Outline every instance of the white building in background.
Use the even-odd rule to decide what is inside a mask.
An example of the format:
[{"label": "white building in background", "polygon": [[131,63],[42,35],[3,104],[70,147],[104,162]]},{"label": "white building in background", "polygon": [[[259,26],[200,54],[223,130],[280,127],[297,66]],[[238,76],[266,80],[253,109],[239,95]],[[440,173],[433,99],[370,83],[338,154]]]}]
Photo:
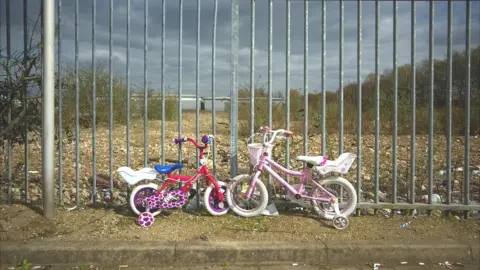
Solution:
[{"label": "white building in background", "polygon": [[[229,109],[230,99],[230,97],[215,97],[215,111],[225,111]],[[206,96],[202,97],[203,107],[202,109],[206,111],[212,111],[213,109],[212,100],[214,99],[211,97],[204,97]]]},{"label": "white building in background", "polygon": [[[182,111],[192,111],[196,110],[196,95],[192,94],[184,94],[181,99],[182,105]],[[231,98],[227,96],[220,96],[215,98],[215,107],[216,111],[229,111],[231,103]],[[212,111],[212,102],[213,98],[206,96],[199,97],[200,101],[200,110],[205,111]],[[284,103],[284,98],[273,97],[272,100],[272,105],[275,106],[278,104]],[[248,105],[250,102],[250,98],[239,98],[237,102]],[[133,99],[143,100],[143,95],[137,94],[139,95],[133,95]],[[165,98],[167,99],[171,98],[176,100],[177,96],[174,95],[169,95]],[[262,99],[268,99],[265,97],[256,97],[255,100]],[[160,96],[157,97],[160,98]]]},{"label": "white building in background", "polygon": [[[196,110],[196,104],[197,98],[196,100],[196,95],[182,95],[182,99],[181,97],[182,103],[182,111],[185,111]],[[202,108],[202,100],[200,96],[200,111]]]},{"label": "white building in background", "polygon": [[[231,102],[231,98],[229,97],[216,97],[215,100],[216,111],[230,111]],[[202,97],[204,104],[204,110],[207,111],[212,111],[212,97]],[[275,106],[284,102],[284,98],[272,98],[272,105]],[[250,103],[250,98],[239,98],[238,101],[239,104],[244,104],[249,105]],[[260,99],[265,100],[268,98],[264,97],[255,97],[255,101]]]}]

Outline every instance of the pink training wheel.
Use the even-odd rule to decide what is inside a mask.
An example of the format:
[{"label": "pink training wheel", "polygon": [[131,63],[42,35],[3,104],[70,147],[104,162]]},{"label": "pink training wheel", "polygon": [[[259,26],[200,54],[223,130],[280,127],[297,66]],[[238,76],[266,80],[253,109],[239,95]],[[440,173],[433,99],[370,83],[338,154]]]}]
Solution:
[{"label": "pink training wheel", "polygon": [[137,223],[142,227],[146,227],[146,228],[151,226],[152,225],[153,225],[155,219],[152,213],[148,212],[142,212],[137,219]]}]

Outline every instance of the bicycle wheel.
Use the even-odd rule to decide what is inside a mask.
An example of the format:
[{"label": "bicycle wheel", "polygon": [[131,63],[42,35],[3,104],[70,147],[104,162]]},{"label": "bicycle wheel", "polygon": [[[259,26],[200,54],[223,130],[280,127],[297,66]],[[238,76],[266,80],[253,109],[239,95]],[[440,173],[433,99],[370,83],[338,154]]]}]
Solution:
[{"label": "bicycle wheel", "polygon": [[224,195],[224,197],[223,201],[219,201],[217,194],[216,196],[217,191],[213,185],[209,185],[205,191],[203,195],[203,202],[205,206],[205,207],[210,214],[214,216],[218,216],[223,215],[227,213],[229,208],[225,197],[227,186],[222,184],[218,183],[220,190]]},{"label": "bicycle wheel", "polygon": [[266,207],[268,203],[268,192],[266,187],[260,178],[256,181],[254,189],[252,196],[248,199],[245,198],[248,191],[250,187],[252,177],[246,174],[235,177],[231,183],[229,183],[226,195],[228,206],[238,215],[244,217],[251,217],[256,216],[261,214]]},{"label": "bicycle wheel", "polygon": [[[139,215],[144,212],[145,212],[146,208],[142,206],[141,199],[142,199],[153,194],[159,189],[158,185],[157,185],[153,183],[147,183],[149,184],[144,184],[136,186],[132,191],[129,200],[129,204],[131,208],[135,214]],[[158,215],[162,210],[163,209],[149,209],[153,216],[154,216]]]},{"label": "bicycle wheel", "polygon": [[[339,209],[341,214],[345,216],[349,216],[356,208],[357,196],[356,192],[352,184],[347,180],[341,177],[332,177],[320,182],[321,186],[332,194],[338,198],[339,204]],[[332,220],[336,216],[333,205],[332,203],[326,203],[319,201],[315,200],[311,200],[312,207],[315,213],[320,216],[328,220]],[[326,197],[328,196],[322,189],[317,186],[315,186],[312,193],[312,197]],[[334,186],[335,185],[342,187],[340,188],[332,188],[328,186]],[[345,200],[345,195],[347,196]]]}]

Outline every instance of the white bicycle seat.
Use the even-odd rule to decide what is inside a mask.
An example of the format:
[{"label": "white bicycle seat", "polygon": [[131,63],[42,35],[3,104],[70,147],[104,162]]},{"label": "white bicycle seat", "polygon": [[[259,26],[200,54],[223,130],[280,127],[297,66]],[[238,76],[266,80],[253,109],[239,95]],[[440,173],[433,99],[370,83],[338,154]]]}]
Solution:
[{"label": "white bicycle seat", "polygon": [[309,163],[315,166],[323,166],[327,160],[325,156],[297,156],[296,159],[298,161],[302,161],[308,163]]},{"label": "white bicycle seat", "polygon": [[155,180],[157,175],[157,171],[155,169],[146,167],[136,171],[132,169],[129,167],[121,167],[117,169],[117,171],[120,175],[122,179],[130,185],[134,185],[143,180]]}]

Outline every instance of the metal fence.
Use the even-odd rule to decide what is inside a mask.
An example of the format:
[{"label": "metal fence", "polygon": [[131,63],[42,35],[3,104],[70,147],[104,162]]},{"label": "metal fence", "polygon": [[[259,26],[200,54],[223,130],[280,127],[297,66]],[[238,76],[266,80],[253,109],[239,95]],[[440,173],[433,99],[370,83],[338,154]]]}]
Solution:
[{"label": "metal fence", "polygon": [[[356,6],[357,25],[356,30],[356,83],[352,84],[354,91],[349,93],[354,93],[353,98],[355,99],[354,132],[347,134],[345,130],[347,112],[344,106],[346,101],[347,87],[344,77],[344,64],[352,59],[345,59],[345,30],[344,1],[329,2],[325,1],[302,1],[286,0],[282,1],[264,0],[268,5],[268,32],[267,57],[268,63],[267,90],[267,119],[262,124],[266,124],[274,128],[281,128],[290,129],[294,128],[290,119],[298,113],[292,110],[292,91],[290,76],[292,71],[291,60],[292,40],[291,36],[292,14],[292,5],[303,5],[303,27],[304,31],[303,66],[303,93],[297,91],[302,97],[303,102],[301,106],[303,118],[299,120],[303,144],[302,150],[292,152],[292,141],[287,141],[284,153],[280,154],[286,159],[285,165],[289,167],[295,154],[315,155],[326,154],[331,147],[329,137],[333,136],[338,144],[338,149],[331,150],[337,155],[347,150],[354,152],[358,155],[356,162],[356,170],[346,177],[355,183],[358,196],[357,208],[379,209],[383,208],[398,209],[449,210],[457,211],[472,210],[480,210],[480,206],[471,200],[473,176],[471,162],[471,149],[478,149],[478,139],[471,143],[475,131],[471,130],[472,115],[471,100],[478,88],[472,88],[471,64],[472,59],[471,26],[473,1],[456,1],[455,4],[465,6],[466,13],[458,15],[464,17],[466,37],[464,45],[466,56],[466,72],[463,79],[465,83],[462,88],[463,100],[454,99],[455,91],[459,91],[452,86],[452,61],[453,57],[452,48],[452,1],[448,1],[447,48],[446,68],[444,69],[446,80],[446,113],[442,120],[447,122],[444,136],[440,139],[446,141],[445,148],[437,150],[435,125],[437,124],[435,116],[436,104],[434,104],[436,88],[435,78],[434,39],[434,8],[438,2],[430,1],[428,8],[429,15],[428,30],[428,62],[426,75],[427,83],[422,91],[426,92],[427,100],[428,125],[427,152],[425,157],[427,161],[427,180],[425,190],[418,191],[419,184],[417,180],[418,176],[419,151],[415,149],[419,147],[417,128],[417,114],[418,105],[415,101],[418,97],[417,62],[416,48],[417,36],[416,30],[419,26],[416,21],[419,16],[415,7],[422,4],[412,0],[410,4],[410,67],[407,71],[409,88],[407,96],[410,100],[409,107],[400,109],[408,112],[410,131],[406,136],[408,144],[401,147],[408,148],[407,155],[400,158],[408,160],[406,174],[402,179],[402,193],[406,197],[399,202],[399,179],[398,164],[400,164],[399,155],[399,121],[399,66],[397,61],[399,20],[398,15],[398,2],[393,0],[393,9],[392,28],[387,31],[393,31],[393,62],[391,68],[393,72],[393,78],[391,88],[391,119],[381,119],[383,91],[381,81],[385,77],[381,74],[380,63],[385,60],[380,58],[381,51],[385,49],[381,47],[380,24],[380,1],[374,1],[374,18],[362,16],[365,2],[357,1]],[[64,192],[66,180],[70,183],[74,182],[75,197],[74,204],[82,203],[81,190],[88,190],[91,197],[90,203],[98,203],[98,176],[97,167],[99,163],[108,163],[108,187],[114,191],[115,168],[123,165],[132,166],[132,141],[131,132],[142,128],[143,134],[143,162],[136,161],[137,166],[151,166],[149,151],[152,147],[149,135],[152,131],[148,117],[148,111],[158,109],[150,106],[148,97],[144,99],[142,110],[143,114],[143,127],[136,125],[131,125],[132,121],[131,105],[132,85],[131,74],[132,70],[131,33],[131,27],[132,13],[130,0],[122,1],[127,4],[118,12],[126,15],[126,55],[115,55],[113,44],[114,15],[116,7],[113,0],[100,0],[82,1],[83,5],[91,5],[91,19],[92,23],[91,34],[91,62],[96,64],[98,55],[108,51],[108,75],[104,78],[106,89],[104,98],[108,101],[108,119],[106,127],[108,131],[108,148],[107,159],[98,159],[97,141],[99,140],[97,123],[98,119],[97,112],[102,108],[97,108],[98,93],[97,80],[101,80],[96,76],[92,76],[90,85],[91,109],[87,115],[91,118],[89,130],[91,130],[91,138],[80,138],[82,115],[80,106],[81,100],[87,96],[82,94],[83,87],[79,77],[83,76],[80,72],[80,60],[79,35],[84,27],[80,23],[80,12],[83,6],[79,6],[79,0],[56,0],[56,29],[43,27],[43,38],[55,38],[57,54],[55,60],[51,54],[43,54],[42,62],[55,61],[56,67],[55,81],[44,80],[43,88],[56,86],[55,104],[56,108],[55,143],[55,153],[47,153],[48,158],[55,154],[55,165],[56,179],[44,178],[43,183],[58,183],[56,195],[52,189],[43,194],[52,198],[56,196],[59,203],[65,203]],[[220,1],[220,5],[229,5],[230,12],[230,68],[228,72],[230,76],[230,94],[231,102],[228,116],[229,126],[228,139],[222,140],[222,144],[228,147],[227,156],[228,160],[229,176],[233,177],[239,173],[239,154],[248,152],[238,141],[246,138],[255,133],[255,120],[256,106],[263,106],[256,104],[255,71],[256,19],[255,12],[260,12],[255,6],[263,1],[246,1],[232,0],[227,2]],[[178,79],[176,88],[177,96],[185,95],[183,86],[184,80],[183,73],[185,68],[183,51],[184,9],[184,4],[192,5],[193,1],[152,1],[144,0],[143,28],[144,32],[143,47],[143,87],[143,96],[147,96],[149,80],[153,77],[160,80],[161,109],[160,126],[160,137],[154,140],[160,141],[161,155],[159,162],[166,163],[166,145],[170,144],[171,138],[166,138],[166,130],[168,123],[168,105],[165,98],[165,72],[166,24],[178,24],[178,60],[176,64],[178,68]],[[204,1],[197,0],[196,14],[188,14],[196,16],[195,73],[195,93],[196,99],[195,122],[195,135],[198,139],[201,135],[200,130],[200,81],[208,80],[212,83],[209,95],[216,98],[217,62],[218,16],[219,4],[218,0],[207,1],[209,6],[206,11],[213,10],[212,25],[201,25],[200,20],[202,12],[201,6],[207,7]],[[285,9],[285,13],[277,15],[285,19],[284,53],[285,61],[285,79],[282,93],[285,97],[282,114],[285,119],[281,126],[275,125],[274,107],[272,102],[274,93],[273,84],[273,45],[274,7],[281,6]],[[373,119],[373,153],[365,149],[363,141],[368,134],[364,134],[365,124],[365,104],[362,103],[366,94],[362,92],[364,85],[363,79],[365,71],[363,68],[365,56],[363,51],[362,24],[373,19],[375,36],[374,47],[374,91],[367,93],[374,95],[372,107]],[[7,195],[10,202],[18,195],[27,202],[33,201],[29,192],[32,178],[29,166],[32,162],[29,158],[29,149],[32,145],[27,139],[23,151],[23,161],[19,160],[20,154],[12,156],[16,147],[12,148],[14,141],[11,137],[6,145],[6,175],[8,188]],[[250,45],[249,82],[248,91],[250,100],[248,124],[248,135],[241,137],[239,127],[239,102],[235,102],[239,97],[239,80],[240,68],[239,64],[240,50],[240,20],[242,16],[250,16],[250,29],[249,33]],[[119,150],[114,148],[114,131],[117,125],[114,121],[116,114],[114,110],[114,96],[118,95],[115,87],[112,59],[124,56],[125,60],[126,88],[124,93],[125,127],[121,127],[125,130],[125,160],[114,160],[114,152]],[[338,5],[338,26],[339,36],[338,43],[339,47],[338,58],[338,91],[328,91],[326,82],[330,80],[327,75],[327,53],[330,54],[326,45],[328,40],[333,38],[327,36],[328,25],[326,19],[330,15],[326,4],[331,5]],[[316,94],[320,97],[320,102],[313,106],[309,105],[311,93],[309,86],[309,48],[310,27],[309,20],[320,18],[315,25],[316,35],[321,36],[321,55],[320,71],[317,75],[321,80],[320,93]],[[462,152],[459,156],[463,156],[461,170],[455,170],[455,166],[452,162],[452,151],[454,136],[452,132],[452,123],[453,105],[457,101],[463,109],[463,119],[455,120],[457,124],[461,121],[463,135],[456,137],[462,139],[463,149],[455,149]],[[20,5],[17,1],[2,0],[0,23],[0,29],[5,29],[6,39],[0,39],[0,43],[6,43],[6,52],[2,52],[10,62],[12,58],[11,46],[12,42],[11,22],[13,9],[11,4]],[[211,70],[207,79],[201,75],[200,63],[201,32],[201,28],[211,28],[212,34],[211,59]],[[74,22],[74,43],[74,58],[73,73],[66,74],[64,63],[65,61],[63,52],[67,46],[62,38],[66,34],[63,27]],[[160,36],[160,70],[151,71],[146,63],[151,51],[148,46],[149,42],[148,37],[153,30]],[[389,177],[381,177],[381,171],[388,170],[381,163],[381,146],[382,136],[388,136],[381,134],[382,122],[390,122],[391,129],[388,135],[390,142],[387,144],[391,150],[389,157]],[[65,107],[66,98],[71,99],[70,96],[62,94],[69,86],[73,86],[74,100],[74,124],[73,137],[67,134],[64,125]],[[445,176],[446,198],[444,203],[436,203],[433,196],[437,183],[435,173],[439,169],[445,169]],[[335,94],[336,115],[334,119],[337,123],[339,130],[328,130],[329,125],[327,112],[328,106],[328,94]],[[67,139],[72,139],[75,161],[74,166],[74,173],[65,178],[65,170],[71,168],[72,164],[65,165],[63,161],[67,153],[65,149]],[[28,52],[28,34],[31,29],[31,23],[27,19],[31,1],[23,0],[24,27],[24,48],[25,56]],[[181,98],[176,105],[177,136],[184,136],[184,123]],[[107,27],[109,32],[108,41],[98,50],[96,32],[99,27]],[[217,136],[217,126],[218,116],[215,107],[215,102],[212,101],[212,108],[209,112],[212,124],[209,133]],[[172,3],[178,4],[179,17],[177,22],[166,21],[166,16],[168,9]],[[382,199],[380,189],[383,181],[388,181],[391,193],[391,199]],[[435,167],[435,149],[439,153],[446,152],[442,168]],[[452,200],[453,186],[456,181],[460,182],[461,187],[459,201]],[[74,18],[63,16],[65,4],[74,5]],[[317,3],[321,2],[321,13],[309,13],[309,7],[313,2]],[[367,157],[371,164],[373,180],[364,178],[371,173],[363,171]],[[214,170],[218,169],[217,160],[217,144],[213,144],[212,157]],[[148,9],[151,4],[161,6],[161,14],[154,14],[154,19]],[[87,151],[91,158],[91,165],[86,165],[80,158],[82,151]],[[108,25],[98,25],[96,20],[101,16],[108,16]],[[250,6],[250,14],[240,14],[240,5]],[[313,136],[318,136],[319,147],[320,151],[309,151],[317,141]],[[419,203],[417,197],[422,194],[428,195],[426,203]],[[355,146],[346,145],[345,140],[352,133],[354,139],[351,143]],[[30,117],[34,118],[39,116],[25,114],[24,124],[28,126]],[[366,201],[363,195],[370,192],[368,188],[372,189],[373,197]],[[21,170],[23,174],[13,171],[18,162],[22,163]],[[30,134],[27,126],[23,135],[32,139],[36,135]],[[20,193],[15,195],[15,185],[23,181],[23,185],[19,187]],[[91,67],[91,74],[97,74],[98,65],[94,64]],[[43,176],[53,175],[53,171],[46,167]],[[85,149],[83,142],[91,140],[91,149]],[[179,160],[183,160],[181,146],[177,152]],[[8,121],[12,121],[12,107],[9,108]],[[150,22],[160,17],[161,21],[153,26]],[[309,116],[314,113],[318,113],[318,119]],[[88,177],[88,183],[83,182],[83,177]],[[99,7],[102,7],[102,14],[97,13]],[[41,5],[33,4],[38,10]],[[348,31],[350,40],[353,33]],[[45,110],[53,110],[49,105]],[[43,127],[53,129],[53,125]],[[108,44],[108,50],[104,47]],[[464,176],[459,179],[458,175]],[[72,81],[67,83],[67,79]],[[312,128],[315,133],[311,133]],[[458,177],[454,179],[456,173]]]}]

